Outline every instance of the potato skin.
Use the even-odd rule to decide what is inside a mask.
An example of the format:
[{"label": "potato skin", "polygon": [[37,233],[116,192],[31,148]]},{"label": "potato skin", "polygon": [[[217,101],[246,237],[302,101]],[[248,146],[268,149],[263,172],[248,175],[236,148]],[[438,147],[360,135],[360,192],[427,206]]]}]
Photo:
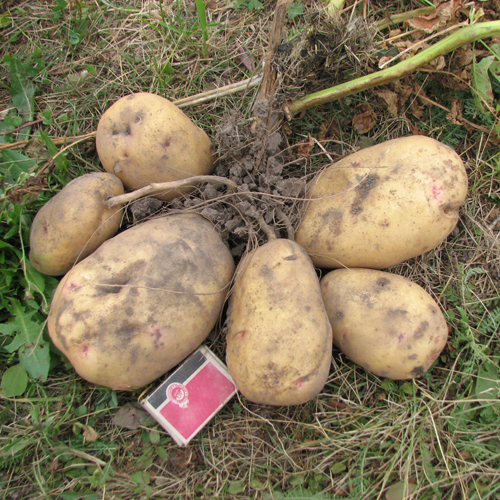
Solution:
[{"label": "potato skin", "polygon": [[72,269],[63,279],[56,290],[48,319],[48,328],[51,339],[70,361],[79,375],[91,382],[118,390],[132,390],[150,383],[175,366],[199,346],[211,331],[219,317],[234,270],[234,263],[230,252],[211,223],[199,215],[181,214],[151,220],[130,228],[104,243],[99,249]]},{"label": "potato skin", "polygon": [[448,338],[448,326],[439,306],[429,294],[420,286],[401,276],[378,270],[362,269],[341,269],[332,271],[323,277],[320,283],[323,297],[333,333],[333,341],[347,357],[368,371],[381,377],[397,380],[404,380],[422,376],[437,358],[445,346]]},{"label": "potato skin", "polygon": [[[212,172],[214,165],[213,147],[206,133],[192,122],[180,109],[167,99],[157,95],[146,93],[138,93],[123,97],[106,110],[99,121],[96,136],[96,146],[100,160],[105,170],[119,177],[127,189],[135,190],[153,183],[173,181],[196,175],[206,175]],[[191,186],[178,190],[154,196],[163,200],[170,200],[190,191]]]},{"label": "potato skin", "polygon": [[105,241],[114,235],[120,226],[122,215],[122,205],[110,209],[104,203],[109,196],[116,196],[124,193],[123,185],[117,177],[108,173],[89,173],[76,178],[71,181],[39,210],[32,223],[30,237],[30,251],[29,258],[35,269],[44,274],[54,276],[64,275],[74,264],[88,256]]},{"label": "potato skin", "polygon": [[314,398],[325,385],[331,364],[332,334],[321,296],[318,279],[312,264],[305,251],[292,240],[277,239],[269,242],[250,253],[239,265],[228,309],[227,362],[230,373],[242,394],[253,402],[271,405],[292,405],[304,403]]},{"label": "potato skin", "polygon": [[296,241],[305,248],[316,266],[326,268],[349,267],[363,267],[375,269],[384,269],[434,249],[450,234],[458,220],[458,210],[465,200],[468,184],[466,170],[459,156],[449,147],[433,139],[422,136],[413,136],[393,140],[359,151],[328,167],[312,180],[308,187],[308,197],[313,199],[307,207],[302,221],[296,235]]}]

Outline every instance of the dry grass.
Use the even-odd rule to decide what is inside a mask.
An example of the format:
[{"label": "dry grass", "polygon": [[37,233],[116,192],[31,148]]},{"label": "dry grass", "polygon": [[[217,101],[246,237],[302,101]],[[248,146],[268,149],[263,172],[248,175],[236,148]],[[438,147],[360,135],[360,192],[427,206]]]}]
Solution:
[{"label": "dry grass", "polygon": [[[387,487],[399,481],[416,487],[411,499],[500,499],[500,403],[498,393],[479,393],[494,373],[490,386],[498,385],[500,300],[500,260],[499,156],[489,136],[463,127],[455,129],[431,106],[420,120],[415,118],[408,104],[396,118],[370,92],[315,109],[287,124],[283,152],[284,175],[303,179],[369,140],[376,142],[413,133],[412,127],[419,126],[431,136],[452,143],[466,163],[471,187],[458,227],[438,249],[390,269],[419,283],[441,304],[450,325],[450,341],[434,368],[419,380],[404,382],[385,381],[365,372],[334,350],[329,381],[318,398],[304,406],[271,408],[250,403],[242,397],[234,398],[186,449],[178,449],[165,432],[152,422],[134,431],[118,427],[111,421],[116,408],[140,396],[91,387],[76,376],[67,363],[56,366],[46,384],[33,383],[24,398],[0,399],[0,499],[255,498],[316,498],[385,499]],[[208,57],[202,54],[202,34],[193,2],[149,0],[69,2],[58,20],[54,18],[54,1],[7,2],[12,24],[0,29],[0,57],[16,55],[23,62],[39,47],[34,80],[37,87],[35,120],[42,111],[51,111],[53,123],[33,126],[35,140],[22,151],[42,165],[51,158],[45,146],[35,138],[41,129],[54,138],[92,133],[103,110],[124,94],[141,91],[155,92],[174,100],[251,77],[246,65],[249,59],[259,73],[269,37],[273,5],[266,1],[262,10],[234,9],[228,0],[208,2]],[[352,0],[348,16],[367,27],[368,41],[357,54],[343,37],[334,42],[340,64],[318,81],[298,81],[295,65],[285,76],[281,99],[318,85],[328,86],[350,74],[371,71],[376,63],[374,44],[388,35],[373,30],[373,19],[383,19],[385,11],[399,12],[423,6],[419,1],[360,2]],[[241,151],[253,145],[247,131],[256,89],[187,109],[186,113],[215,138],[219,129],[236,115],[242,124]],[[85,141],[66,150],[71,176],[100,168],[93,141]],[[361,138],[352,127],[352,116],[367,102],[375,108],[378,117],[376,126]],[[202,188],[192,196],[200,200],[199,209],[233,210],[237,203],[230,195],[204,199]],[[292,216],[298,200],[271,193],[253,196],[257,204],[271,198],[273,210],[281,208]],[[0,65],[0,118],[4,117],[11,101],[7,64]],[[308,14],[287,21],[287,42],[294,39],[309,21],[314,2],[303,2]],[[245,229],[235,243],[263,241],[254,220],[242,213]],[[223,332],[216,330],[206,342],[223,360],[225,356]],[[309,156],[297,157],[295,145],[308,139],[309,133],[316,141]],[[231,168],[235,152],[220,148],[219,168]],[[286,230],[277,211],[266,221]],[[336,122],[326,138],[318,140],[324,124]],[[97,440],[84,438],[85,425],[97,431]],[[50,192],[56,192],[62,184],[50,176]],[[14,362],[0,349],[0,362]],[[428,80],[408,77],[406,85]]]}]

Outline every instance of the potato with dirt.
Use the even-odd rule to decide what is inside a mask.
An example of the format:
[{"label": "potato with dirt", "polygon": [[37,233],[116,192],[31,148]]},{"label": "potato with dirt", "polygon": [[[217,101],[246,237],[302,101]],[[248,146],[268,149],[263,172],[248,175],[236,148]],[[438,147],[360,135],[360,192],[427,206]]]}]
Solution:
[{"label": "potato with dirt", "polygon": [[[106,110],[99,121],[96,134],[96,146],[100,160],[105,170],[119,177],[128,190],[136,190],[152,183],[160,183],[174,181],[198,175],[210,174],[214,167],[213,147],[207,134],[190,120],[178,107],[168,100],[158,95],[147,93],[138,93],[122,97]],[[164,200],[170,200],[192,190],[191,185],[177,190],[168,191],[155,197]]]},{"label": "potato with dirt", "polygon": [[78,374],[90,382],[117,390],[132,390],[149,384],[179,363],[202,343],[211,331],[219,318],[234,270],[234,262],[229,250],[211,223],[197,214],[178,214],[150,220],[130,228],[104,243],[98,250],[77,265],[63,278],[55,292],[48,319],[49,334],[54,343],[71,362]]},{"label": "potato with dirt", "polygon": [[227,326],[227,363],[230,373],[238,388],[245,397],[256,403],[272,405],[293,405],[305,403],[316,397],[325,385],[331,364],[332,334],[320,292],[318,277],[306,252],[291,239],[273,239],[246,256],[239,264],[235,276],[234,286],[229,302]]},{"label": "potato with dirt", "polygon": [[74,264],[91,254],[105,241],[113,236],[120,227],[122,216],[122,204],[109,209],[105,203],[107,199],[124,193],[123,185],[117,177],[108,173],[96,172],[83,175],[71,181],[38,211],[32,223],[30,235],[30,251],[29,258],[35,269],[44,274],[54,276],[64,275]]},{"label": "potato with dirt", "polygon": [[321,279],[321,290],[333,333],[333,342],[350,359],[375,375],[396,380],[405,380],[422,376],[439,356],[446,344],[448,336],[448,325],[438,304],[423,288],[405,277],[378,270],[355,268],[333,270]]},{"label": "potato with dirt", "polygon": [[324,169],[309,184],[307,197],[309,201],[296,235],[296,241],[306,249],[315,265],[322,268],[355,267],[382,269],[390,267],[434,249],[450,234],[458,222],[459,208],[465,201],[468,185],[467,174],[462,160],[451,148],[433,139],[421,135],[392,140],[357,152]]}]

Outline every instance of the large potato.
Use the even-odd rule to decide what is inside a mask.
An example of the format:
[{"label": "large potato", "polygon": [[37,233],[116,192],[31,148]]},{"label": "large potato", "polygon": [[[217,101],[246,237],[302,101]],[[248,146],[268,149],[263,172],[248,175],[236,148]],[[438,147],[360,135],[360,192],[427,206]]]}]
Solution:
[{"label": "large potato", "polygon": [[[150,184],[177,180],[196,175],[204,175],[212,172],[214,163],[212,144],[206,133],[192,122],[178,107],[163,97],[147,93],[139,93],[123,97],[113,104],[102,116],[99,122],[96,135],[96,145],[99,157],[105,170],[119,177],[127,189],[135,190]],[[165,200],[170,200],[189,191],[191,186],[175,191],[170,191],[156,197]]]},{"label": "large potato", "polygon": [[332,335],[322,299],[317,276],[308,256],[302,248],[294,242],[286,239],[275,239],[256,249],[243,260],[238,267],[228,312],[227,362],[230,373],[242,394],[253,402],[272,405],[288,405],[304,403],[314,398],[324,386],[328,376],[331,363]]},{"label": "large potato", "polygon": [[334,344],[352,360],[370,372],[382,377],[398,380],[409,379],[422,376],[437,358],[446,344],[448,336],[448,325],[438,305],[422,287],[401,276],[377,270],[363,269],[339,269],[329,272],[321,281],[321,289],[329,319],[332,327]]},{"label": "large potato", "polygon": [[232,256],[211,223],[198,215],[183,214],[154,219],[131,228],[104,243],[99,249],[72,269],[63,279],[56,290],[48,319],[49,333],[54,343],[70,361],[79,375],[91,382],[118,390],[130,390],[146,385],[159,377],[176,365],[199,346],[211,331],[219,317],[234,269]]},{"label": "large potato", "polygon": [[113,236],[120,226],[122,215],[121,206],[109,209],[105,204],[106,198],[123,194],[124,190],[121,181],[115,176],[108,173],[93,173],[86,174],[71,181],[56,195],[43,206],[36,215],[31,226],[29,258],[35,269],[46,275],[59,276],[64,274],[77,262],[88,256],[106,240]]},{"label": "large potato", "polygon": [[357,152],[328,167],[311,181],[308,188],[308,196],[311,200],[296,235],[296,241],[306,249],[315,265],[326,268],[347,267],[363,267],[377,269],[384,269],[434,249],[445,239],[457,224],[459,207],[463,204],[467,191],[467,177],[464,165],[459,156],[449,147],[435,140],[421,136],[414,136],[389,141]]}]

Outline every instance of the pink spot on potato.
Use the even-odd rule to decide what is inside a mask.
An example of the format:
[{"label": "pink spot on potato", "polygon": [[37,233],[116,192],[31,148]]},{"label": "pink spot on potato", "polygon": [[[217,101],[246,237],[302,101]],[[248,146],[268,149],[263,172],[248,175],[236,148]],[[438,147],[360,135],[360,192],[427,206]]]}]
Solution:
[{"label": "pink spot on potato", "polygon": [[308,375],[301,377],[295,381],[295,386],[298,388],[302,387],[309,379],[309,375]]},{"label": "pink spot on potato", "polygon": [[68,292],[77,289],[81,287],[81,284],[75,281],[70,281],[66,286],[66,291]]},{"label": "pink spot on potato", "polygon": [[90,349],[88,345],[84,344],[81,348],[81,355],[83,358],[87,358],[88,357],[90,353]]},{"label": "pink spot on potato", "polygon": [[164,335],[159,326],[155,324],[151,325],[151,336],[156,347],[161,347],[165,345],[164,340]]},{"label": "pink spot on potato", "polygon": [[444,201],[444,194],[442,189],[437,184],[433,184],[431,190],[432,195],[438,202],[439,203],[443,203]]}]

